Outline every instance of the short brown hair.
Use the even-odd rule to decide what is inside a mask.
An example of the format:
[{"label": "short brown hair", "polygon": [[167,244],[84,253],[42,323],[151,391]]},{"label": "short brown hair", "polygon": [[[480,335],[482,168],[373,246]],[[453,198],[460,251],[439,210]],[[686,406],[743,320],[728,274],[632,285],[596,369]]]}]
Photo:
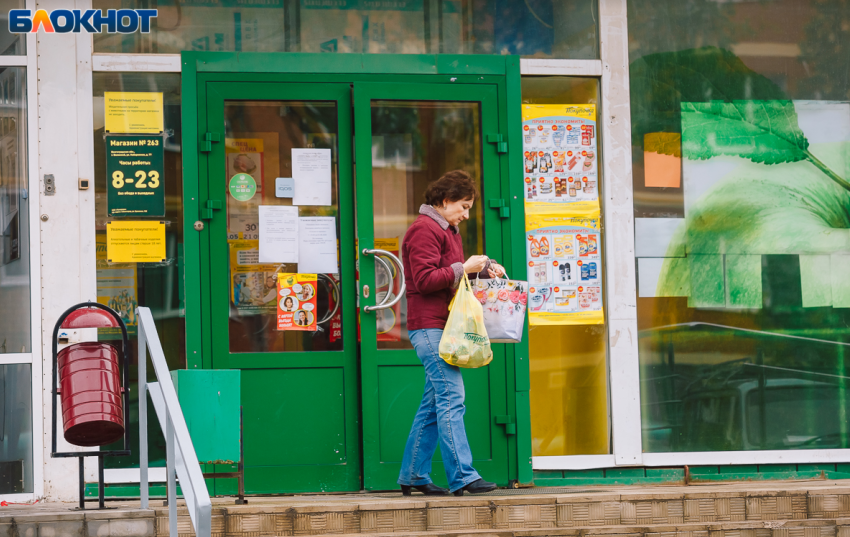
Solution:
[{"label": "short brown hair", "polygon": [[425,192],[425,203],[429,205],[436,206],[442,204],[445,199],[451,202],[468,199],[477,200],[479,193],[474,182],[468,173],[462,170],[454,170],[446,173],[443,176],[429,184]]}]

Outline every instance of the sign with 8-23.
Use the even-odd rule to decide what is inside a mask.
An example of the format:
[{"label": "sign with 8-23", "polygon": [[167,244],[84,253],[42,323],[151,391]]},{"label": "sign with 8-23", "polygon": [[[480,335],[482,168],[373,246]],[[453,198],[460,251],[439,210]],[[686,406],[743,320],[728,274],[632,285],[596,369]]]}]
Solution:
[{"label": "sign with 8-23", "polygon": [[107,212],[109,217],[131,216],[135,217],[142,216],[160,217],[165,215],[164,164],[163,136],[159,135],[106,135],[107,204]]}]

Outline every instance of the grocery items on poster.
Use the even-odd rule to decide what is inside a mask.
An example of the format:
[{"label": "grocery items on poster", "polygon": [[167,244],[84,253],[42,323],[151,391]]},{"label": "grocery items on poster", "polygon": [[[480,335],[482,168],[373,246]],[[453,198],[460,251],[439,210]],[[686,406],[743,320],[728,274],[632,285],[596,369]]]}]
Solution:
[{"label": "grocery items on poster", "polygon": [[277,330],[286,331],[317,331],[316,305],[317,301],[316,295],[318,274],[290,273],[277,273]]},{"label": "grocery items on poster", "polygon": [[596,114],[596,105],[523,105],[524,192],[526,213],[526,237],[529,289],[529,325],[595,324],[604,322],[602,299],[601,233],[599,203],[599,175]]},{"label": "grocery items on poster", "polygon": [[601,287],[601,269],[599,213],[598,209],[570,215],[553,214],[527,215],[526,227],[529,291],[528,305],[530,325],[565,324],[597,324],[603,322]]},{"label": "grocery items on poster", "polygon": [[564,204],[579,201],[597,202],[599,193],[598,174],[597,130],[595,116],[595,105],[523,105],[524,198],[527,204]]},{"label": "grocery items on poster", "polygon": [[519,343],[522,338],[528,295],[528,282],[498,278],[483,279],[477,278],[472,281],[472,289],[476,299],[482,304],[485,326],[491,343]]},{"label": "grocery items on poster", "polygon": [[236,316],[244,316],[275,313],[275,308],[277,287],[275,274],[278,266],[274,264],[261,264],[259,260],[259,241],[238,239],[228,241],[230,265],[230,302]]}]

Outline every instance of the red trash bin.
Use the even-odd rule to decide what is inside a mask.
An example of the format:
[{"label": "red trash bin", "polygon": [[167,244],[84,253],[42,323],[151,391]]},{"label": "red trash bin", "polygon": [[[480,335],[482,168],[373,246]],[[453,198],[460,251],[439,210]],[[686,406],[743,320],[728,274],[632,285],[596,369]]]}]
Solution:
[{"label": "red trash bin", "polygon": [[120,374],[118,360],[118,351],[111,344],[100,342],[85,342],[72,345],[61,350],[58,356],[59,381],[65,439],[72,444],[80,446],[99,446],[111,443],[122,438],[124,434],[124,417]]}]

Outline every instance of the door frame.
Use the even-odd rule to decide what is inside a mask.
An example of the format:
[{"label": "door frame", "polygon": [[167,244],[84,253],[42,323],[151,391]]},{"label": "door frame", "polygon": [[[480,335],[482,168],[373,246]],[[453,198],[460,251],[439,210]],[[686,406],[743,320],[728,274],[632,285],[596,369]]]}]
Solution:
[{"label": "door frame", "polygon": [[[497,87],[499,124],[506,125],[503,141],[507,143],[507,152],[499,158],[501,178],[502,205],[509,209],[510,217],[501,219],[502,251],[511,253],[502,260],[509,275],[525,275],[525,239],[522,170],[520,60],[518,56],[322,54],[308,53],[245,53],[188,51],[181,53],[183,180],[184,198],[184,299],[185,308],[187,369],[211,368],[210,308],[202,302],[202,289],[209,286],[207,249],[200,247],[203,241],[208,241],[208,225],[198,232],[193,225],[199,220],[206,200],[200,187],[200,177],[206,177],[208,159],[199,152],[205,142],[199,121],[206,121],[207,89],[208,82],[376,82],[376,75],[388,75],[388,81],[400,82],[400,75],[411,82],[444,83],[490,83]],[[514,386],[515,398],[508,397],[508,413],[516,418],[517,434],[508,440],[509,476],[521,483],[532,483],[528,339],[527,322],[522,344],[506,345],[507,387]],[[484,210],[501,210],[488,204]]]}]

